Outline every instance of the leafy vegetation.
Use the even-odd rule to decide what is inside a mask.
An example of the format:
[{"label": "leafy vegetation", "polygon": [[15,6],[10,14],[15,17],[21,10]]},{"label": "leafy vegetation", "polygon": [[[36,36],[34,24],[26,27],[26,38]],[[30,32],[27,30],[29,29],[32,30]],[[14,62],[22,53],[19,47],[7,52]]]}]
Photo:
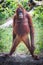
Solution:
[{"label": "leafy vegetation", "polygon": [[[17,6],[17,4],[18,3],[14,2],[14,0],[7,0],[1,4],[0,5],[0,20],[4,19],[8,19],[7,18],[12,16],[14,13]],[[6,15],[6,13],[7,13],[7,14]]]},{"label": "leafy vegetation", "polygon": [[12,28],[7,28],[5,29],[0,29],[0,52],[7,51],[9,51],[10,48],[12,43],[12,34],[11,30],[12,32]]},{"label": "leafy vegetation", "polygon": [[[18,4],[18,2],[13,0],[6,0],[6,1],[0,4],[0,20],[3,20],[7,19],[13,15],[14,15],[16,9]],[[25,0],[23,1],[25,2],[21,1],[20,2],[23,6],[25,9],[29,11],[29,6],[27,5],[27,1]],[[4,23],[6,21],[2,22]],[[1,24],[2,21],[0,23]]]},{"label": "leafy vegetation", "polygon": [[[35,44],[36,48],[35,53],[39,53],[39,52],[43,51],[43,6],[37,6],[39,7],[35,7],[35,9],[33,13],[33,23],[35,31]],[[0,24],[4,23],[6,21],[3,21],[10,17],[14,14],[17,7],[18,2],[17,2],[13,0],[6,0],[6,1],[0,4]],[[12,45],[12,27],[10,27],[8,28],[0,29],[0,52],[8,52],[10,49]],[[21,54],[21,52],[26,53],[28,53],[28,51],[24,44],[21,44],[24,42],[20,42],[22,43],[16,48],[18,48],[17,51],[19,51]],[[24,3],[22,0],[21,3],[26,10],[29,11],[29,6],[27,4],[27,0],[24,0]],[[1,20],[2,20],[2,21],[1,22]]]},{"label": "leafy vegetation", "polygon": [[37,50],[42,51],[43,51],[43,6],[40,6],[36,7],[34,12],[32,13],[34,13],[33,18],[35,29],[35,36],[36,38],[35,39]]}]

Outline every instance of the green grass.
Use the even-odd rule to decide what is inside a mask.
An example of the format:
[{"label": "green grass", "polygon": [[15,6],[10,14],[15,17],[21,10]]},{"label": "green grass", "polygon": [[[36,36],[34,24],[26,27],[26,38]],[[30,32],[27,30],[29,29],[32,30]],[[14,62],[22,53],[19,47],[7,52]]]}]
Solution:
[{"label": "green grass", "polygon": [[0,51],[3,51],[1,52],[5,51],[5,52],[9,51],[10,48],[12,43],[12,28],[3,28],[5,29],[0,29]]},{"label": "green grass", "polygon": [[16,52],[21,54],[24,53],[28,53],[28,50],[24,43],[21,41],[21,42],[18,46]]}]

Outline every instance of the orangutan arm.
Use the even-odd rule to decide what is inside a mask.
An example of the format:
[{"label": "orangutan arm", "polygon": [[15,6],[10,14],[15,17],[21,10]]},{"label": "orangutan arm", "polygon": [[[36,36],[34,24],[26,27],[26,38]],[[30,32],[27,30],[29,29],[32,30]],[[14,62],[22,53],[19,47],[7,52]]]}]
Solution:
[{"label": "orangutan arm", "polygon": [[16,15],[14,15],[13,22],[13,42],[16,36],[16,34],[14,32],[15,23]]},{"label": "orangutan arm", "polygon": [[32,20],[32,16],[31,18],[30,14],[28,14],[28,21],[30,29],[30,34],[31,42],[31,46],[34,46],[34,30]]}]

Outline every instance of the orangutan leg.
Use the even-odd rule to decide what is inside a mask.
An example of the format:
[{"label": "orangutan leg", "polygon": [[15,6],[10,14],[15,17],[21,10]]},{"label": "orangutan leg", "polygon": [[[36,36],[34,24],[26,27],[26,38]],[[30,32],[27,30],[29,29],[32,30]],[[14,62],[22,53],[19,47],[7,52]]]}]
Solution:
[{"label": "orangutan leg", "polygon": [[20,42],[20,40],[19,36],[16,36],[16,38],[14,40],[10,53],[11,56],[13,53],[16,49],[16,48]]},{"label": "orangutan leg", "polygon": [[9,54],[5,54],[4,56],[11,56],[14,52],[16,49],[16,48],[20,42],[20,39],[17,35],[13,42],[11,50]]},{"label": "orangutan leg", "polygon": [[23,38],[22,36],[22,39],[26,46],[30,52],[33,58],[37,60],[40,58],[38,56],[34,54],[34,49],[35,51],[34,47],[32,50],[31,46],[31,42],[30,44],[28,36],[24,36]]}]

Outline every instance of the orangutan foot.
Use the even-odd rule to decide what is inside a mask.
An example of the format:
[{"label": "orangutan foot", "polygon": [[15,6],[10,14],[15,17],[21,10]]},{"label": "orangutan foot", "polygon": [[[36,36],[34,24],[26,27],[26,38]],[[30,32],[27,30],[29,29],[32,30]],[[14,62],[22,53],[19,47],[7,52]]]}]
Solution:
[{"label": "orangutan foot", "polygon": [[35,59],[33,60],[39,60],[40,59],[39,56],[34,54],[32,57]]},{"label": "orangutan foot", "polygon": [[12,55],[8,54],[4,54],[3,57],[10,57]]}]

